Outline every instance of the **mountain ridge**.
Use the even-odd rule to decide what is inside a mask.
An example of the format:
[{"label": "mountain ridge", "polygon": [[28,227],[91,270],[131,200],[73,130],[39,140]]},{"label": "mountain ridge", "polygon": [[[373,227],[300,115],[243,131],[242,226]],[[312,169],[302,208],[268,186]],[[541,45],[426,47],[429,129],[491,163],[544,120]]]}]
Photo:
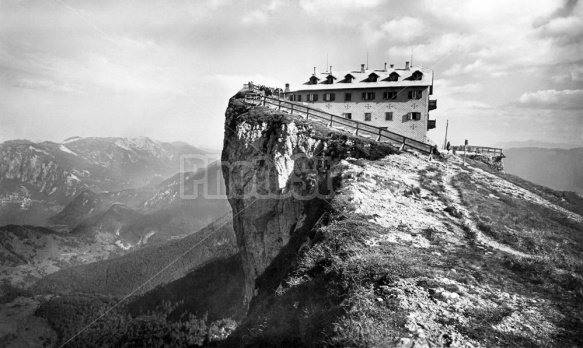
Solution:
[{"label": "mountain ridge", "polygon": [[88,189],[98,193],[102,192],[117,191],[144,186],[161,176],[168,177],[180,172],[182,155],[205,155],[205,151],[183,144],[178,146],[153,140],[146,137],[134,138],[123,138],[113,137],[107,138],[89,137],[87,138],[75,138],[63,143],[45,142],[36,143],[25,140],[6,141],[0,144],[0,225],[7,224],[31,223],[45,226],[47,218],[53,215],[83,190]]}]

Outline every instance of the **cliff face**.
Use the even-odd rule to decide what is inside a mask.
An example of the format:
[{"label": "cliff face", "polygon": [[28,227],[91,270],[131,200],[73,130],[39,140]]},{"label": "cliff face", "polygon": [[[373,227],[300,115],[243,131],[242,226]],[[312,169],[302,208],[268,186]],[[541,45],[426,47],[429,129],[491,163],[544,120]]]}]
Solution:
[{"label": "cliff face", "polygon": [[[294,251],[317,221],[328,210],[328,202],[331,197],[338,173],[334,171],[334,163],[348,156],[363,156],[376,157],[393,152],[387,147],[368,143],[329,131],[324,127],[263,108],[248,109],[240,99],[232,98],[226,113],[224,149],[222,154],[223,170],[229,201],[233,210],[234,227],[243,259],[246,281],[246,300],[250,301],[256,291],[256,281],[276,258],[294,257]],[[282,260],[274,268],[285,268],[286,262]],[[295,242],[289,243],[293,236],[299,237]]]}]

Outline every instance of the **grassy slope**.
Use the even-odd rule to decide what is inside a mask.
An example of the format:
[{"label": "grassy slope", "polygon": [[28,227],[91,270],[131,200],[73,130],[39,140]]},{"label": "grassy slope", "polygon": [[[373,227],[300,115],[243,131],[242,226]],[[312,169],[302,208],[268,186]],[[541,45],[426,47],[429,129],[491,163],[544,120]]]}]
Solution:
[{"label": "grassy slope", "polygon": [[95,293],[120,296],[128,294],[144,284],[135,294],[141,294],[160,284],[167,283],[182,277],[194,268],[217,258],[228,257],[236,253],[235,238],[230,214],[198,232],[181,239],[157,246],[147,247],[121,257],[65,269],[49,275],[42,279],[33,286],[31,290],[36,293],[48,293],[65,294],[74,292]]},{"label": "grassy slope", "polygon": [[[418,161],[407,170],[420,174],[417,189],[410,189],[396,176],[390,181],[387,175],[374,177],[374,184],[362,194],[365,200],[376,195],[386,195],[387,204],[408,206],[410,214],[401,215],[403,223],[392,228],[377,222],[384,208],[374,215],[367,212],[353,194],[339,194],[332,203],[327,221],[310,232],[301,247],[289,273],[273,286],[260,288],[248,316],[237,331],[225,342],[224,346],[395,346],[408,347],[414,345],[458,346],[468,343],[480,347],[556,347],[583,345],[580,329],[583,325],[583,271],[581,267],[582,225],[550,209],[526,203],[515,197],[491,197],[497,193],[486,189],[477,189],[461,168],[455,173],[451,189],[461,194],[462,206],[454,210],[455,200],[447,190],[446,169],[440,165],[425,167]],[[529,257],[484,245],[467,225],[474,218],[480,227],[504,246],[522,251]],[[424,215],[436,216],[440,225],[419,228],[409,223]],[[566,194],[562,203],[566,206],[578,205]],[[356,181],[364,181],[368,173],[356,175]],[[411,239],[399,239],[392,236],[410,234]],[[383,166],[378,160],[368,166]],[[467,219],[460,209],[470,211]],[[535,225],[539,232],[530,233]],[[425,206],[425,213],[417,211]]]}]

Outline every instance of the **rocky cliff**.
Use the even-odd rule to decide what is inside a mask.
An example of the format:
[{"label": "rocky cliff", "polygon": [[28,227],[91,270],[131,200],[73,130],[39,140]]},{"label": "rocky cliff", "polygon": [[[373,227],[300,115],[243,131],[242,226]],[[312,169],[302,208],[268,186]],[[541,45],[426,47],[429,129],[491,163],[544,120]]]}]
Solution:
[{"label": "rocky cliff", "polygon": [[583,199],[576,195],[565,195],[499,172],[480,160],[468,159],[466,165],[454,154],[432,161],[412,153],[398,153],[394,149],[287,114],[260,107],[247,107],[238,96],[230,100],[226,114],[223,171],[233,215],[233,221],[245,273],[248,314],[237,331],[225,342],[225,346],[268,347],[294,346],[473,347],[509,347],[513,346],[554,347],[583,345],[580,334],[583,323],[583,259]]},{"label": "rocky cliff", "polygon": [[224,146],[222,156],[224,178],[234,218],[234,227],[242,254],[246,276],[246,300],[250,301],[256,291],[256,281],[276,258],[280,259],[274,269],[285,268],[286,257],[293,257],[295,249],[318,220],[329,209],[328,204],[338,183],[338,171],[333,170],[336,162],[349,156],[376,158],[394,152],[388,147],[330,131],[326,127],[263,108],[250,110],[241,99],[232,98],[226,112]]}]

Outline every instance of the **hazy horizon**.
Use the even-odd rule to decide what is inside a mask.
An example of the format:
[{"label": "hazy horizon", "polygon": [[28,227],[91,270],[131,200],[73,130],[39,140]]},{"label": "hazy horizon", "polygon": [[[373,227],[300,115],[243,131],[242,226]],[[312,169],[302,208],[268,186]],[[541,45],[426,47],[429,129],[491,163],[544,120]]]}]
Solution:
[{"label": "hazy horizon", "polygon": [[15,139],[60,142],[72,136],[112,136],[131,137],[144,136],[164,142],[184,141],[194,146],[218,149],[222,146],[224,113],[228,100],[248,81],[282,88],[289,81],[292,89],[305,81],[315,67],[322,73],[331,64],[335,70],[356,69],[368,59],[369,68],[382,68],[385,62],[400,67],[413,58],[413,66],[423,65],[435,71],[434,92],[438,108],[430,113],[430,119],[437,119],[437,127],[427,135],[439,144],[443,142],[446,120],[449,120],[449,139],[454,145],[469,139],[471,144],[482,145],[535,139],[542,142],[583,144],[583,17],[583,4],[579,1],[421,1],[413,3],[373,0],[357,1],[340,0],[239,2],[229,0],[189,1],[104,1],[100,2],[55,0],[45,2],[0,0],[0,142]]}]

